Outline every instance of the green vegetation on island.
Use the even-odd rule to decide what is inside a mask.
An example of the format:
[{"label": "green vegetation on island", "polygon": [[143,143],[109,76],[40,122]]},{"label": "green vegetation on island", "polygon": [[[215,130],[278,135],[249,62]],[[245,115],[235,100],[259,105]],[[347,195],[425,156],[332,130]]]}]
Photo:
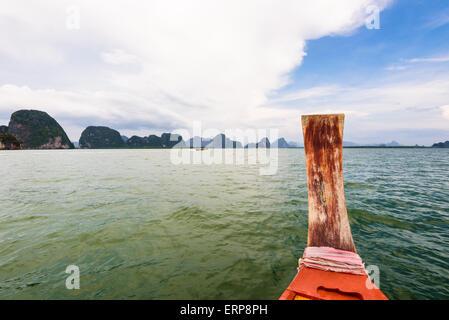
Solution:
[{"label": "green vegetation on island", "polygon": [[150,135],[146,137],[133,136],[126,141],[126,146],[129,148],[173,148],[175,145],[182,146],[184,145],[182,138],[182,136],[175,134],[167,133],[163,133],[160,137],[156,135]]},{"label": "green vegetation on island", "polygon": [[83,131],[79,140],[79,149],[90,149],[113,148],[121,148],[126,146],[126,144],[121,137],[119,132],[113,129],[103,126],[89,126]]},{"label": "green vegetation on island", "polygon": [[0,150],[19,150],[23,148],[23,145],[21,141],[17,139],[14,135],[8,133],[0,132]]},{"label": "green vegetation on island", "polygon": [[449,148],[449,141],[445,141],[447,142],[441,142],[433,144],[433,146],[431,147],[436,148]]},{"label": "green vegetation on island", "polygon": [[12,113],[8,128],[8,133],[16,137],[18,140],[23,141],[23,149],[73,149],[74,147],[67,136],[63,129],[56,120],[44,112],[36,110],[20,110]]}]

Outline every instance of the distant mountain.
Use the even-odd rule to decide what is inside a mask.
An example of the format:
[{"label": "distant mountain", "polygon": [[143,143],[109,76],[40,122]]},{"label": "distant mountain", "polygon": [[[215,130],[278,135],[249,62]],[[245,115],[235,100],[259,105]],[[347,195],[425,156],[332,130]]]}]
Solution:
[{"label": "distant mountain", "polygon": [[303,145],[304,144],[301,144],[295,141],[288,141],[288,143],[291,149],[292,148],[299,148],[301,147],[302,149]]},{"label": "distant mountain", "polygon": [[[11,136],[2,135],[1,148],[47,149],[70,149],[75,147],[84,148],[121,148],[125,147],[132,148],[170,148],[177,147],[182,148],[186,147],[191,148],[243,148],[241,142],[232,140],[224,134],[219,134],[213,138],[194,137],[185,142],[179,134],[163,133],[160,137],[156,135],[145,137],[134,136],[129,138],[108,127],[89,127],[84,130],[79,142],[70,142],[62,127],[50,116],[44,112],[36,110],[19,110],[11,115],[9,126],[0,125],[0,134],[10,134]],[[248,143],[244,148],[302,148],[304,144],[294,141],[287,142],[283,137],[278,139],[272,144],[266,136],[257,143]],[[398,147],[403,145],[394,140],[389,143],[373,144],[361,144],[349,141],[343,141],[343,147]],[[433,144],[434,148],[449,148],[449,141]]]},{"label": "distant mountain", "polygon": [[79,142],[76,141],[72,141],[72,145],[73,144],[75,148],[79,148]]},{"label": "distant mountain", "polygon": [[174,147],[176,145],[182,141],[182,136],[178,135],[179,134],[163,133],[161,136],[161,146],[165,148],[165,147],[170,148]]},{"label": "distant mountain", "polygon": [[449,148],[449,141],[445,141],[447,142],[442,142],[436,143],[431,146],[434,148]]},{"label": "distant mountain", "polygon": [[290,146],[286,141],[284,138],[281,138],[277,140],[270,146],[273,148],[290,148]]},{"label": "distant mountain", "polygon": [[269,139],[266,137],[262,139],[257,143],[250,143],[245,146],[245,148],[293,148],[297,146],[297,143],[293,142],[287,142],[284,138],[280,138],[273,143],[270,143]]},{"label": "distant mountain", "polygon": [[149,135],[148,137],[144,137],[134,136],[128,139],[126,143],[128,147],[153,147],[157,148],[158,147],[162,147],[162,143],[161,138],[155,135]]},{"label": "distant mountain", "polygon": [[203,148],[207,146],[212,140],[213,139],[201,138],[203,137],[194,136],[196,137],[191,138],[186,142],[186,146],[190,148]]},{"label": "distant mountain", "polygon": [[403,146],[394,140],[389,143],[372,144],[361,144],[358,146],[367,146],[384,147],[392,147]]},{"label": "distant mountain", "polygon": [[8,128],[8,133],[14,136],[19,140],[23,142],[23,149],[73,149],[74,147],[72,143],[63,129],[56,120],[45,112],[34,110],[20,110],[12,113]]},{"label": "distant mountain", "polygon": [[126,143],[128,147],[139,147],[144,146],[148,144],[147,139],[146,137],[132,136],[132,137],[128,139]]},{"label": "distant mountain", "polygon": [[393,140],[392,142],[384,144],[380,144],[379,146],[384,146],[393,147],[400,146],[402,145],[397,142]]},{"label": "distant mountain", "polygon": [[355,146],[362,147],[396,147],[403,146],[400,144],[396,141],[392,141],[389,143],[372,144],[368,144],[356,143],[348,141],[343,141],[343,146],[346,147],[357,147]]},{"label": "distant mountain", "polygon": [[83,131],[79,140],[79,148],[84,149],[90,149],[113,148],[118,148],[126,146],[121,137],[119,132],[115,130],[108,127],[100,126],[89,126]]},{"label": "distant mountain", "polygon": [[133,136],[127,140],[126,145],[132,148],[172,148],[175,146],[180,147],[184,147],[184,141],[182,140],[182,136],[175,134],[167,133],[163,133],[161,137],[154,135],[150,135],[146,137]]},{"label": "distant mountain", "polygon": [[[194,148],[231,148],[243,148],[242,142],[232,140],[228,138],[225,134],[220,134],[212,139],[203,138],[198,136],[196,136],[188,140],[185,144],[187,147]],[[271,144],[268,138],[265,137],[257,143],[249,143],[243,147],[246,148],[271,148],[269,147],[278,148],[290,148],[291,146],[289,142],[288,144],[284,138],[277,139],[275,143]]]},{"label": "distant mountain", "polygon": [[269,139],[266,137],[262,139],[261,140],[258,144],[257,142],[256,148],[270,148],[271,146]]},{"label": "distant mountain", "polygon": [[250,143],[245,146],[246,150],[248,148],[270,148],[271,146],[269,139],[266,137],[262,139],[257,143]]},{"label": "distant mountain", "polygon": [[242,144],[238,141],[234,141],[226,137],[225,134],[219,134],[213,138],[206,146],[208,148],[242,148]]}]

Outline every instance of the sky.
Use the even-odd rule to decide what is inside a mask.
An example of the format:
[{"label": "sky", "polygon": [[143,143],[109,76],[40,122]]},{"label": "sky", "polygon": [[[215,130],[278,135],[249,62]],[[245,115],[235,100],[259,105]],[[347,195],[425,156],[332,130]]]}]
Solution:
[{"label": "sky", "polygon": [[201,121],[203,128],[212,128],[222,132],[231,129],[275,129],[289,141],[302,141],[300,116],[304,114],[327,113],[346,113],[344,140],[359,143],[382,143],[394,140],[405,145],[428,145],[449,139],[449,3],[445,0],[284,0],[224,1],[204,0],[174,1],[104,0],[90,1],[70,0],[10,1],[0,0],[0,124],[7,124],[11,113],[19,109],[36,109],[48,112],[63,126],[72,141],[77,141],[84,128],[90,125],[105,125],[118,130],[126,136],[157,134],[183,129],[192,130],[193,121]]}]

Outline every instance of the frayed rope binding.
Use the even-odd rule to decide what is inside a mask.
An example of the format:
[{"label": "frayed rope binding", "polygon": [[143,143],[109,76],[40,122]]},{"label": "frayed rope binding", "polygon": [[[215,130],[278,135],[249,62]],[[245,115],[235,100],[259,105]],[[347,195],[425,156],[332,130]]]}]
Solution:
[{"label": "frayed rope binding", "polygon": [[329,247],[307,247],[304,252],[303,257],[299,261],[298,271],[305,267],[327,271],[353,274],[360,275],[367,275],[363,262],[359,255],[353,252],[341,250]]}]

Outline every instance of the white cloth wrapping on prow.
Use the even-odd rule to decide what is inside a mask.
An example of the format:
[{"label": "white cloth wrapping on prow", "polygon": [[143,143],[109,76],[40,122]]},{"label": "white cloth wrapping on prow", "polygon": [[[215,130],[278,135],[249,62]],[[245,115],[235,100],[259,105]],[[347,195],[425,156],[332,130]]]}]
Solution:
[{"label": "white cloth wrapping on prow", "polygon": [[361,275],[367,275],[363,262],[359,255],[353,252],[340,250],[330,247],[307,247],[304,251],[303,257],[299,259],[299,264],[298,271],[303,267],[312,268],[327,271],[347,273]]}]

